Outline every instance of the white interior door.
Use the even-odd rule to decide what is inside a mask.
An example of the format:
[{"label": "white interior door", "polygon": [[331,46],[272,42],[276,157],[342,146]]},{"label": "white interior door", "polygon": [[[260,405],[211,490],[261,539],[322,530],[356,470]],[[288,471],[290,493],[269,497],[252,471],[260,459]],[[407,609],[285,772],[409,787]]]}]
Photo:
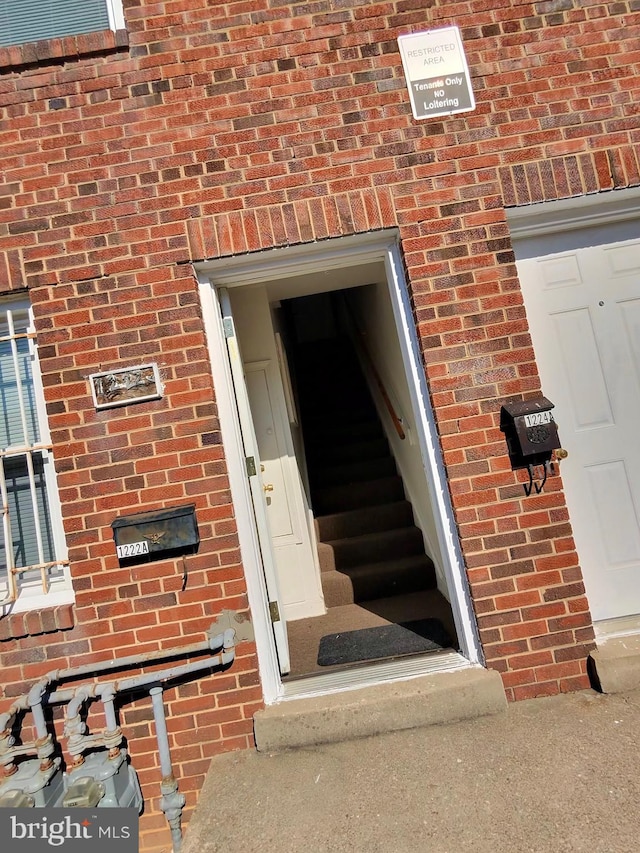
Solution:
[{"label": "white interior door", "polygon": [[238,345],[228,292],[222,288],[218,290],[226,342],[240,426],[255,519],[258,536],[274,634],[281,674],[289,673],[290,663],[286,625],[282,611],[275,561],[272,547],[271,534],[266,512],[264,484],[261,475],[261,465],[244,376],[243,367]]},{"label": "white interior door", "polygon": [[640,613],[640,240],[579,249],[517,262],[544,394],[557,406],[554,412],[563,446],[569,453],[560,466],[576,543],[594,620],[604,620]]},{"label": "white interior door", "polygon": [[229,288],[228,292],[234,317],[236,334],[243,361],[244,377],[262,469],[266,509],[285,617],[288,621],[325,614],[312,518],[300,471],[304,461],[299,429],[296,420],[296,410],[291,396],[287,406],[285,356],[283,347],[278,350],[273,313],[266,288],[260,284],[254,286]]}]

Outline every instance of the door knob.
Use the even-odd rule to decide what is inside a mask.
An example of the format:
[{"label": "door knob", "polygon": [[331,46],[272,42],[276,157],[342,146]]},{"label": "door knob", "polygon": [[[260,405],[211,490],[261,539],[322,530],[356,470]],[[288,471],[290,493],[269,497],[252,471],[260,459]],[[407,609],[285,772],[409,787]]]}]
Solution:
[{"label": "door knob", "polygon": [[270,492],[274,490],[273,484],[264,484],[263,487],[264,492]]}]

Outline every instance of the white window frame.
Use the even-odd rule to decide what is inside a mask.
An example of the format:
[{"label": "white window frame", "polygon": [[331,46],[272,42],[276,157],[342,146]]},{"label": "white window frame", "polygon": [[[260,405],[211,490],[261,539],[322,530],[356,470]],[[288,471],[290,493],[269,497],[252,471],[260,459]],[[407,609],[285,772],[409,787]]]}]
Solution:
[{"label": "white window frame", "polygon": [[113,31],[125,29],[125,22],[122,4],[122,0],[106,0],[107,9],[109,17],[110,27]]},{"label": "white window frame", "polygon": [[[46,582],[46,591],[44,581],[34,579],[22,580],[23,571],[16,573],[17,597],[13,597],[12,586],[8,579],[9,560],[7,560],[7,573],[0,573],[0,615],[19,612],[31,611],[73,602],[75,598],[71,581],[66,543],[63,530],[61,506],[53,460],[43,387],[38,356],[32,307],[27,299],[0,299],[0,312],[25,312],[29,315],[27,331],[31,358],[35,410],[39,431],[39,441],[23,455],[34,449],[42,456],[50,523],[52,532],[55,564],[62,570],[58,576]],[[3,542],[7,542],[9,524],[8,509],[4,510],[5,503],[3,498],[1,509],[1,522],[3,526]],[[16,457],[21,457],[20,448],[13,448],[9,455]],[[4,458],[4,449],[0,449]]]},{"label": "white window frame", "polygon": [[[126,27],[122,0],[101,0],[107,13],[109,28],[112,31],[124,30]],[[79,32],[62,35],[58,32],[52,32],[48,38],[38,39],[36,40],[45,40],[56,38],[62,38],[71,37],[74,35],[78,36],[88,34],[80,30]]]}]

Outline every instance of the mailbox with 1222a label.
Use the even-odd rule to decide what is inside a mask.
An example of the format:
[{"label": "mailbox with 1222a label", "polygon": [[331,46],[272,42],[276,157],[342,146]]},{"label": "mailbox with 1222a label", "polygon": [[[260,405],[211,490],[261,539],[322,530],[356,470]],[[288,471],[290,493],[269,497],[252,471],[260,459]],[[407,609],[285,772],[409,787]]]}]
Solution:
[{"label": "mailbox with 1222a label", "polygon": [[111,523],[118,557],[121,564],[139,563],[196,552],[200,541],[194,505],[182,506],[118,517]]}]

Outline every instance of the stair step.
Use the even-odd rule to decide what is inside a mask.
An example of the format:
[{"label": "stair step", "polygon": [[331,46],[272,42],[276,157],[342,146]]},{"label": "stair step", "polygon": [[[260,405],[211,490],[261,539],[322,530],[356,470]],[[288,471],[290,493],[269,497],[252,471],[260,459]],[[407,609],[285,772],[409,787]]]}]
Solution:
[{"label": "stair step", "polygon": [[335,466],[320,468],[314,472],[312,486],[316,488],[326,486],[348,484],[379,479],[383,477],[390,477],[397,473],[394,459],[390,455],[377,459],[366,459]]},{"label": "stair step", "polygon": [[377,422],[377,413],[373,403],[368,395],[349,393],[339,400],[333,393],[323,393],[317,390],[312,401],[305,403],[301,401],[300,408],[303,423],[306,434],[311,435],[319,431],[323,432],[329,427],[334,426],[338,427],[343,424],[350,425],[362,421]]},{"label": "stair step", "polygon": [[347,571],[335,571],[323,572],[321,576],[322,587],[326,606],[333,607],[404,594],[413,593],[434,588],[436,584],[434,565],[426,555],[417,555],[352,567]]},{"label": "stair step", "polygon": [[402,480],[397,474],[395,462],[354,350],[349,341],[337,339],[303,345],[296,354],[296,372],[301,395],[300,407],[316,525],[322,585],[327,607],[333,607],[401,595],[413,595],[436,586],[433,562],[425,555],[422,532],[415,526],[411,505],[405,498]]},{"label": "stair step", "polygon": [[317,517],[315,521],[318,539],[324,542],[334,539],[340,539],[376,531],[408,526],[414,523],[411,504],[405,500],[389,503]]},{"label": "stair step", "polygon": [[334,338],[330,341],[326,339],[320,341],[298,344],[295,355],[296,364],[302,364],[305,369],[317,369],[326,375],[327,367],[360,366],[350,339],[344,338]]},{"label": "stair step", "polygon": [[329,415],[325,413],[310,420],[304,419],[304,427],[305,443],[312,446],[320,443],[341,444],[384,438],[384,433],[377,416],[373,417],[370,411],[353,412],[353,417],[347,420],[343,417],[336,419],[333,414]]},{"label": "stair step", "polygon": [[309,448],[307,454],[311,461],[310,468],[314,464],[325,466],[334,466],[340,463],[355,462],[366,459],[376,459],[389,455],[389,447],[386,438],[375,438],[343,444],[330,444],[326,442]]},{"label": "stair step", "polygon": [[360,535],[322,543],[329,548],[322,548],[321,563],[321,571],[333,569],[340,570],[353,568],[365,564],[424,554],[424,543],[421,531],[415,526],[411,526]]},{"label": "stair step", "polygon": [[403,484],[401,479],[398,475],[361,483],[325,487],[314,492],[313,497],[313,504],[314,514],[318,516],[330,514],[403,500],[405,497]]}]

